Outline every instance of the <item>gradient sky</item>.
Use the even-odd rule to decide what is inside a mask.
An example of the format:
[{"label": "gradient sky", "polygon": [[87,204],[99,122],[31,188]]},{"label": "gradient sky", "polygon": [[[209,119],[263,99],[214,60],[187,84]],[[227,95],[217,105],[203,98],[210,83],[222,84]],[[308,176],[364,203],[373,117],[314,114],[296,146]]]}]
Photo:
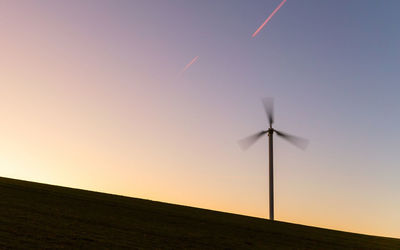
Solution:
[{"label": "gradient sky", "polygon": [[[277,138],[275,142],[275,216],[277,220],[362,233],[400,237],[400,168],[399,164],[400,134],[398,129],[400,122],[400,28],[400,1],[336,0],[288,0],[254,39],[250,37],[279,4],[281,0],[247,1],[158,1],[140,0],[130,1],[28,1],[0,0],[0,176],[92,190],[261,217],[268,217],[267,142],[265,138],[243,153],[236,141],[266,127],[267,123],[260,99],[269,96],[275,97],[275,128],[310,139],[310,144],[305,152]],[[180,75],[185,66],[198,55],[197,60]]]}]

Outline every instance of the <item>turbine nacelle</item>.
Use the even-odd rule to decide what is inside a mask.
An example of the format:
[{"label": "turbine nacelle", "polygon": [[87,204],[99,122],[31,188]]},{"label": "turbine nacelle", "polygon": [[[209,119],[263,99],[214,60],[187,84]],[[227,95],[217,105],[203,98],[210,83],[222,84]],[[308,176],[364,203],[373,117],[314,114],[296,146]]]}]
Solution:
[{"label": "turbine nacelle", "polygon": [[272,128],[272,124],[274,123],[274,103],[272,98],[263,98],[262,101],[263,105],[269,124],[269,128],[247,137],[239,141],[239,143],[240,147],[244,150],[246,150],[250,147],[264,135],[264,134],[271,135],[275,132],[278,136],[286,140],[296,146],[304,150],[307,146],[309,141],[303,138],[288,134],[284,132],[279,131]]}]

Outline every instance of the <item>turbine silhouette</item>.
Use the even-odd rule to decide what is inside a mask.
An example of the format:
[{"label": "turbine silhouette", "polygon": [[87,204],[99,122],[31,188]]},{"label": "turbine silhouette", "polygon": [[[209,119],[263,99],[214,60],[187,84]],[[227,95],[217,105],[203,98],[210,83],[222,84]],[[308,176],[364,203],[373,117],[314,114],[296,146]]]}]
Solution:
[{"label": "turbine silhouette", "polygon": [[274,129],[272,125],[274,122],[274,107],[272,98],[264,98],[262,101],[268,120],[269,124],[269,128],[252,135],[240,140],[239,144],[243,150],[247,150],[251,146],[259,139],[264,135],[267,134],[269,138],[269,200],[270,216],[270,220],[274,220],[274,203],[273,166],[273,134],[275,133],[279,136],[285,139],[301,149],[305,149],[308,144],[308,140],[279,131]]}]

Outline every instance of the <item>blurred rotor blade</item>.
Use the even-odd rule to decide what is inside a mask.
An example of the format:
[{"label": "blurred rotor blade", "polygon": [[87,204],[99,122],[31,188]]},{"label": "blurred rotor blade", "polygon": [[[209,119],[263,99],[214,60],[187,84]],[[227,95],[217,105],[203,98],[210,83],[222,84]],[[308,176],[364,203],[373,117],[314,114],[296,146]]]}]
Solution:
[{"label": "blurred rotor blade", "polygon": [[273,98],[263,98],[262,100],[265,111],[270,125],[271,127],[274,121],[274,105]]},{"label": "blurred rotor blade", "polygon": [[278,135],[290,142],[296,146],[304,150],[307,146],[308,146],[309,142],[308,140],[303,138],[291,135],[290,135],[286,133],[275,130],[274,130],[277,134]]},{"label": "blurred rotor blade", "polygon": [[241,150],[246,150],[252,145],[262,136],[268,132],[266,131],[262,131],[257,133],[242,139],[238,141],[239,146],[243,149]]}]

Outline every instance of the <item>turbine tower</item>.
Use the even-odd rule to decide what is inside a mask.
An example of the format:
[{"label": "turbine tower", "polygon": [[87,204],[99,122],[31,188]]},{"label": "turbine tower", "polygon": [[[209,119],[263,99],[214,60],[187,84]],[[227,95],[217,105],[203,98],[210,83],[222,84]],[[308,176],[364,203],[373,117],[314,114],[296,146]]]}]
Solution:
[{"label": "turbine tower", "polygon": [[274,117],[273,98],[264,98],[262,101],[268,119],[269,125],[268,130],[263,130],[257,133],[247,137],[239,141],[239,144],[243,150],[247,149],[251,146],[259,139],[264,135],[267,134],[269,138],[268,142],[269,146],[269,208],[270,220],[274,220],[274,189],[273,166],[273,137],[274,133],[284,139],[285,139],[301,149],[305,149],[308,144],[308,140],[279,131],[274,129],[272,126],[274,122]]}]

